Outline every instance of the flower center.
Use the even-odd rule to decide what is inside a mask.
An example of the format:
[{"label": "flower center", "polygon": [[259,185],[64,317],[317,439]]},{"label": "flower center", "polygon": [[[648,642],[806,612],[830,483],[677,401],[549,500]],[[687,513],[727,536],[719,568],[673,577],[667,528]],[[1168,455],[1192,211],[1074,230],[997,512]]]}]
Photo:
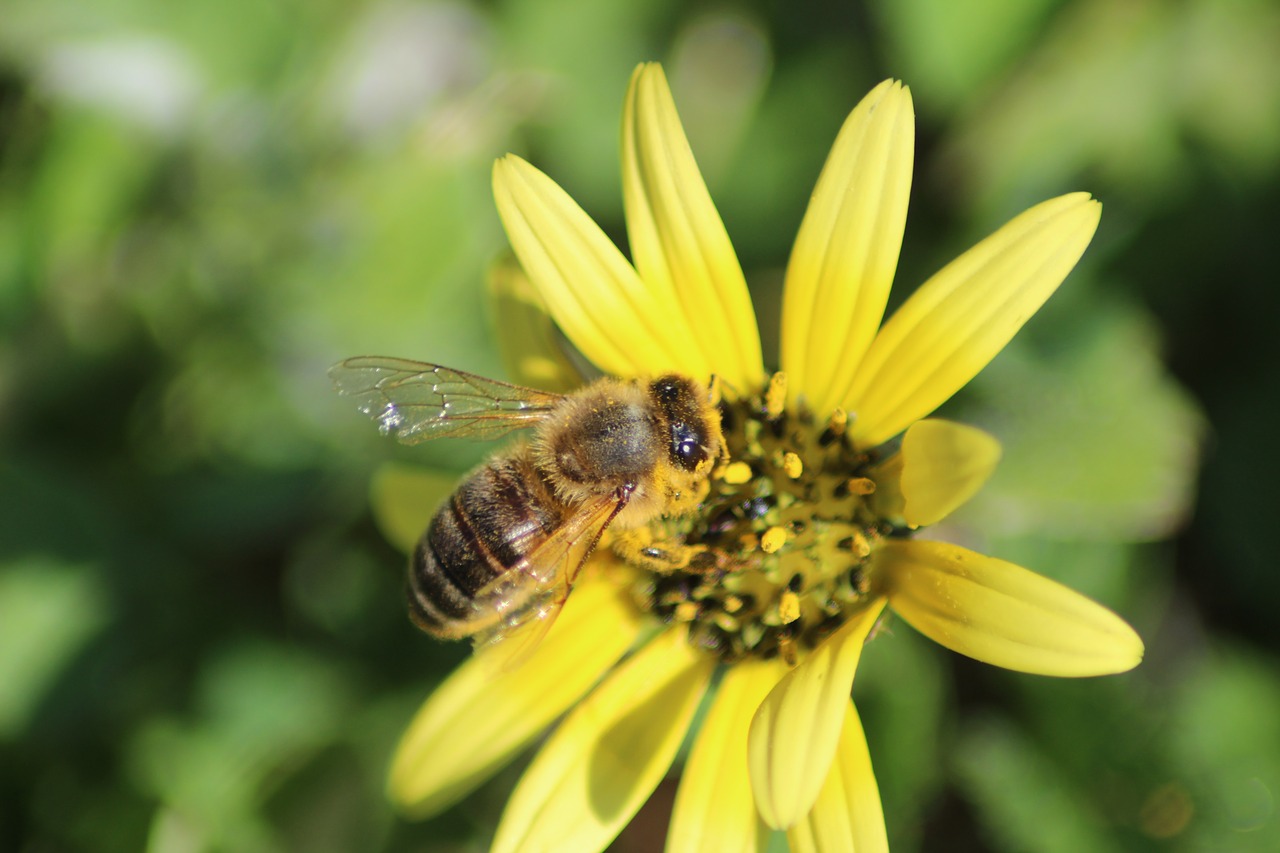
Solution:
[{"label": "flower center", "polygon": [[642,607],[665,621],[688,623],[690,641],[729,663],[750,656],[769,658],[779,655],[793,663],[801,650],[812,648],[869,602],[868,559],[877,543],[892,532],[893,526],[875,514],[869,501],[876,485],[867,473],[877,457],[855,449],[845,436],[846,416],[839,410],[820,424],[808,410],[785,410],[785,374],[775,374],[762,393],[722,404],[722,426],[729,456],[712,474],[708,495],[694,515],[662,519],[614,542],[614,550],[626,561],[646,570],[636,595]]}]

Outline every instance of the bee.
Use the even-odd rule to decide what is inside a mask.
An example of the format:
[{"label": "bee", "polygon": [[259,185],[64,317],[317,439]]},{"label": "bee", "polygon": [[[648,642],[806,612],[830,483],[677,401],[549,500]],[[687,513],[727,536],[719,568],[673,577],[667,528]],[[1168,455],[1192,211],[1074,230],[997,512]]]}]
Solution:
[{"label": "bee", "polygon": [[522,630],[521,659],[541,640],[564,605],[583,565],[609,527],[631,530],[664,515],[685,515],[706,496],[710,471],[725,452],[719,412],[711,389],[679,374],[647,379],[602,378],[567,396],[514,385],[434,364],[392,358],[363,356],[344,360],[329,370],[337,388],[377,422],[381,431],[408,445],[443,437],[493,440],[525,427],[532,430],[530,437],[494,454],[468,476],[435,514],[415,548],[407,573],[410,618],[427,633],[446,639],[471,637],[480,649]]}]

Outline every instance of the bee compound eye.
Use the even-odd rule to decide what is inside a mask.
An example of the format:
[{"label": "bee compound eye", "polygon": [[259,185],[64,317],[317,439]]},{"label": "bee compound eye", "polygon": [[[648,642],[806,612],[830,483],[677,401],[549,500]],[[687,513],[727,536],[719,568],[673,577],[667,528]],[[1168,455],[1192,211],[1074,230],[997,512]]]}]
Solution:
[{"label": "bee compound eye", "polygon": [[671,453],[673,460],[678,466],[687,470],[694,470],[705,456],[699,436],[695,431],[682,424],[674,424],[672,428],[672,440]]}]

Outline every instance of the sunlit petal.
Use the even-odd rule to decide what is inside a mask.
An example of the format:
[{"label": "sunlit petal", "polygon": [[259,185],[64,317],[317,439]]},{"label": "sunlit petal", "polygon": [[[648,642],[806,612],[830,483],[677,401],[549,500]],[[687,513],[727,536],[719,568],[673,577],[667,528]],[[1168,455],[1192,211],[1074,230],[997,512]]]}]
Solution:
[{"label": "sunlit petal", "polygon": [[672,371],[708,378],[713,368],[697,350],[692,349],[670,318],[678,310],[669,298],[648,289],[618,249],[580,207],[550,178],[514,154],[496,161],[493,180],[496,204],[515,253],[558,325],[577,348],[605,373],[624,376]]},{"label": "sunlit petal", "polygon": [[764,375],[757,326],[742,270],[723,224],[704,183],[683,130],[664,74],[659,64],[640,65],[633,74],[624,109],[622,137],[622,167],[625,210],[631,252],[637,270],[658,299],[671,306],[666,320],[684,339],[684,345],[701,353],[701,361],[714,366],[730,388],[751,389]]},{"label": "sunlit petal", "polygon": [[910,190],[914,145],[914,114],[910,91],[895,81],[884,81],[863,99],[844,123],[817,183],[796,240],[787,271],[783,303],[781,356],[783,369],[791,376],[791,397],[806,396],[811,409],[824,414],[840,403],[881,321],[901,247]]},{"label": "sunlit petal", "polygon": [[889,596],[891,608],[913,627],[935,641],[959,653],[1011,670],[1065,677],[1101,675],[1127,671],[1139,663],[1143,655],[1143,642],[1128,624],[1111,611],[1064,586],[1014,564],[972,552],[952,544],[934,541],[892,540],[876,551],[875,576]]},{"label": "sunlit petal", "polygon": [[708,683],[715,661],[691,648],[682,630],[670,630],[656,638],[611,674],[603,684],[575,708],[539,752],[519,782],[502,816],[492,850],[496,853],[507,851],[602,851],[642,805],[669,768]]},{"label": "sunlit petal", "polygon": [[855,416],[849,434],[861,446],[873,446],[893,436],[937,408],[986,366],[1054,291],[1072,269],[1094,235],[1102,207],[1085,193],[1074,193],[1044,202],[1019,215],[933,276],[888,320],[870,347],[842,404]]},{"label": "sunlit petal", "polygon": [[627,591],[614,579],[592,575],[580,581],[555,625],[539,649],[517,670],[497,676],[485,653],[475,655],[459,667],[429,698],[404,734],[393,759],[388,786],[390,798],[409,816],[424,817],[440,812],[481,783],[590,689],[597,679],[623,655],[639,633],[640,619]]},{"label": "sunlit petal", "polygon": [[985,483],[999,462],[1001,451],[999,442],[986,432],[971,426],[938,419],[925,419],[917,422],[908,428],[903,438],[901,449],[903,464],[900,486],[904,500],[903,514],[908,525],[922,526],[936,523],[969,500]]},{"label": "sunlit petal", "polygon": [[806,818],[787,831],[791,853],[887,853],[888,845],[882,806],[863,729],[853,703],[849,700],[837,750],[837,755],[816,802]]},{"label": "sunlit petal", "polygon": [[787,829],[805,816],[816,800],[834,758],[851,686],[864,642],[885,604],[878,600],[845,623],[769,693],[754,717],[748,735],[749,774],[758,809],[765,822],[774,828]]},{"label": "sunlit petal", "polygon": [[514,383],[552,392],[567,393],[580,387],[584,382],[583,375],[570,359],[563,336],[558,333],[544,302],[515,258],[505,255],[491,266],[487,279],[489,308],[494,327],[503,331],[495,339],[509,380]]},{"label": "sunlit petal", "polygon": [[710,850],[745,853],[765,850],[770,832],[760,821],[747,777],[747,731],[758,705],[788,670],[779,658],[770,661],[748,660],[735,665],[727,671],[717,690],[714,701],[699,731],[681,777],[666,847],[667,853],[699,853]]}]

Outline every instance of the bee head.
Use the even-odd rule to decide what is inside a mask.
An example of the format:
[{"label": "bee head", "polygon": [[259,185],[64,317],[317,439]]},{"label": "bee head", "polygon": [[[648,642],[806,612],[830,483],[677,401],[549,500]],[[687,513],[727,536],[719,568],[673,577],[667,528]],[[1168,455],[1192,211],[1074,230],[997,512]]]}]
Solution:
[{"label": "bee head", "polygon": [[655,379],[650,386],[650,391],[657,402],[663,417],[668,445],[668,456],[672,465],[680,470],[691,473],[707,467],[720,454],[721,436],[718,412],[710,405],[707,392],[689,378],[677,375],[667,375]]}]

